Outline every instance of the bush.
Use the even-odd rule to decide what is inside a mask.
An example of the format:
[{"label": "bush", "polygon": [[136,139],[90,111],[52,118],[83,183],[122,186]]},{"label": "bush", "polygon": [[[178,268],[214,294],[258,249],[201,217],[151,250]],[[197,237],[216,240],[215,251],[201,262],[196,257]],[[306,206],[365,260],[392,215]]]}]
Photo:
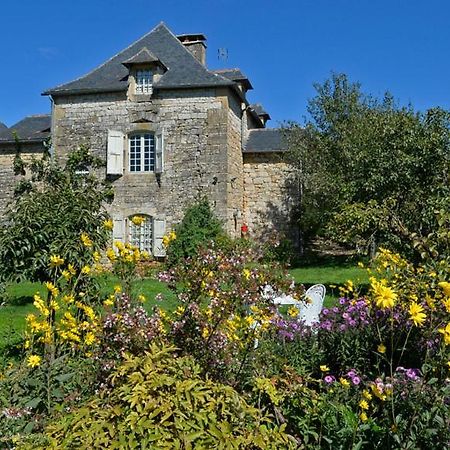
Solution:
[{"label": "bush", "polygon": [[176,239],[172,240],[169,245],[167,251],[167,264],[172,267],[178,264],[185,258],[194,256],[200,247],[204,246],[208,246],[211,241],[215,241],[219,239],[226,242],[227,238],[224,231],[221,222],[215,217],[206,196],[193,204],[186,210],[184,217],[181,223],[175,227]]},{"label": "bush", "polygon": [[295,448],[284,432],[284,426],[275,426],[269,418],[250,405],[232,388],[200,377],[201,370],[191,357],[177,357],[175,348],[152,345],[142,357],[128,357],[112,376],[111,383],[114,387],[110,390],[103,391],[83,407],[62,418],[48,427],[47,434],[53,448],[128,449],[136,448],[187,449],[215,448],[220,449],[266,449]]}]

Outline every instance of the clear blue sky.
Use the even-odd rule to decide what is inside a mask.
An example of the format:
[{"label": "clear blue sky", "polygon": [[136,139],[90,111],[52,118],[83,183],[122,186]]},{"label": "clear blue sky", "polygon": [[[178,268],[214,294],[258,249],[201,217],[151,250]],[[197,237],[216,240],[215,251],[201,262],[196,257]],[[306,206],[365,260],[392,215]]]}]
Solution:
[{"label": "clear blue sky", "polygon": [[[255,89],[250,94],[251,102],[261,102],[272,116],[271,127],[285,120],[301,120],[306,113],[307,99],[314,95],[313,83],[325,80],[332,71],[347,73],[352,80],[361,82],[365,91],[379,96],[388,89],[402,103],[411,102],[415,108],[422,110],[438,105],[450,109],[450,1],[446,0],[211,0],[77,0],[19,0],[2,2],[0,20],[0,120],[10,126],[26,115],[50,112],[49,99],[40,95],[43,90],[83,75],[140,37],[163,20],[174,33],[205,33],[208,39],[208,68],[239,67],[250,79]],[[228,49],[228,61],[218,60],[217,54],[219,47]]]}]

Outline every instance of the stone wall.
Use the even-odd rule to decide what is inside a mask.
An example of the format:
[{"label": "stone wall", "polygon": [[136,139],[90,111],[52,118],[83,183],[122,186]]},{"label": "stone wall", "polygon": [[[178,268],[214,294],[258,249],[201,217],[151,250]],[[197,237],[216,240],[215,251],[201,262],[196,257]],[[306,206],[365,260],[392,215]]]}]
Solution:
[{"label": "stone wall", "polygon": [[[124,217],[140,213],[165,220],[168,228],[180,221],[187,206],[199,195],[206,194],[211,201],[219,218],[226,224],[227,231],[234,233],[235,228],[232,217],[234,205],[242,203],[242,187],[230,203],[227,197],[233,192],[231,180],[241,169],[242,163],[230,163],[230,158],[235,158],[240,148],[240,131],[239,120],[230,109],[226,92],[211,89],[193,90],[162,91],[145,102],[128,101],[125,94],[105,94],[59,97],[55,98],[53,140],[58,159],[63,161],[67,153],[81,144],[87,145],[91,151],[102,158],[106,158],[108,130],[122,131],[126,135],[131,132],[147,130],[156,131],[164,130],[165,149],[164,154],[164,172],[159,175],[152,172],[140,173],[129,173],[126,156],[124,175],[114,178],[115,198],[110,213]],[[127,154],[126,141],[124,145]]]},{"label": "stone wall", "polygon": [[[14,159],[16,152],[16,145],[13,143],[9,144],[3,142],[0,146],[0,221],[4,219],[8,203],[12,200],[15,187],[21,177],[14,174],[13,165]],[[29,162],[34,157],[41,157],[44,151],[42,143],[21,143],[21,157],[25,162]]]},{"label": "stone wall", "polygon": [[244,221],[248,225],[250,235],[257,238],[264,237],[269,231],[275,231],[285,235],[290,238],[296,243],[298,239],[293,221],[293,216],[298,196],[298,190],[294,170],[284,161],[280,153],[244,153],[243,165],[244,169]]}]

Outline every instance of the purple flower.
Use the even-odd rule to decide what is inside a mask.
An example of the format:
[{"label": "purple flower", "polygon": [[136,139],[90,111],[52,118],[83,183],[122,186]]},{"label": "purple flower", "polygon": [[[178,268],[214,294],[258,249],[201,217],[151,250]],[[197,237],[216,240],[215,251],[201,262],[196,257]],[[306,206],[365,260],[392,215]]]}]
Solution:
[{"label": "purple flower", "polygon": [[353,369],[351,369],[347,374],[348,377],[353,378],[353,377],[357,376],[357,374],[355,370]]},{"label": "purple flower", "polygon": [[340,298],[339,301],[340,304],[343,305],[346,303],[346,299],[344,298]]},{"label": "purple flower", "polygon": [[358,376],[354,376],[351,380],[354,385],[359,385],[361,381],[361,380]]},{"label": "purple flower", "polygon": [[325,308],[322,310],[322,315],[327,315],[329,313],[329,309]]},{"label": "purple flower", "polygon": [[413,369],[411,368],[406,370],[406,376],[410,379],[414,381],[415,381],[420,377],[418,376],[419,372],[418,369]]},{"label": "purple flower", "polygon": [[330,384],[334,382],[335,381],[335,377],[331,375],[327,375],[326,377],[325,375],[324,381],[328,384]]},{"label": "purple flower", "polygon": [[350,319],[349,321],[349,325],[352,327],[356,326],[357,323],[354,319]]}]

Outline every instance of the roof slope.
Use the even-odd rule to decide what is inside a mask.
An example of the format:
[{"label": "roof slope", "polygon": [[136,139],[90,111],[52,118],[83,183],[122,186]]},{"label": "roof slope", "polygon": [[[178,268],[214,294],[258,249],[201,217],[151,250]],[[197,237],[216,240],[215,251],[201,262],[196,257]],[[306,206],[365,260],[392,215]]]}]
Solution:
[{"label": "roof slope", "polygon": [[253,129],[249,131],[248,137],[244,146],[243,153],[258,153],[279,152],[283,152],[287,150],[287,145],[283,135],[284,131],[281,129],[274,129],[264,128],[262,129]]},{"label": "roof slope", "polygon": [[48,90],[44,94],[57,95],[96,92],[107,92],[126,91],[128,85],[127,81],[129,70],[122,64],[137,55],[141,50],[145,48],[159,59],[168,70],[153,87],[154,89],[211,86],[225,86],[235,84],[226,78],[208,71],[162,22],[156,28],[104,63],[89,73],[73,81]]},{"label": "roof slope", "polygon": [[20,141],[25,142],[36,142],[43,141],[50,136],[51,117],[48,113],[47,115],[38,115],[28,116],[9,128],[4,129],[0,129],[0,143],[11,142],[15,141],[13,132],[15,131]]},{"label": "roof slope", "polygon": [[0,132],[4,130],[7,130],[8,128],[4,123],[0,122]]}]

